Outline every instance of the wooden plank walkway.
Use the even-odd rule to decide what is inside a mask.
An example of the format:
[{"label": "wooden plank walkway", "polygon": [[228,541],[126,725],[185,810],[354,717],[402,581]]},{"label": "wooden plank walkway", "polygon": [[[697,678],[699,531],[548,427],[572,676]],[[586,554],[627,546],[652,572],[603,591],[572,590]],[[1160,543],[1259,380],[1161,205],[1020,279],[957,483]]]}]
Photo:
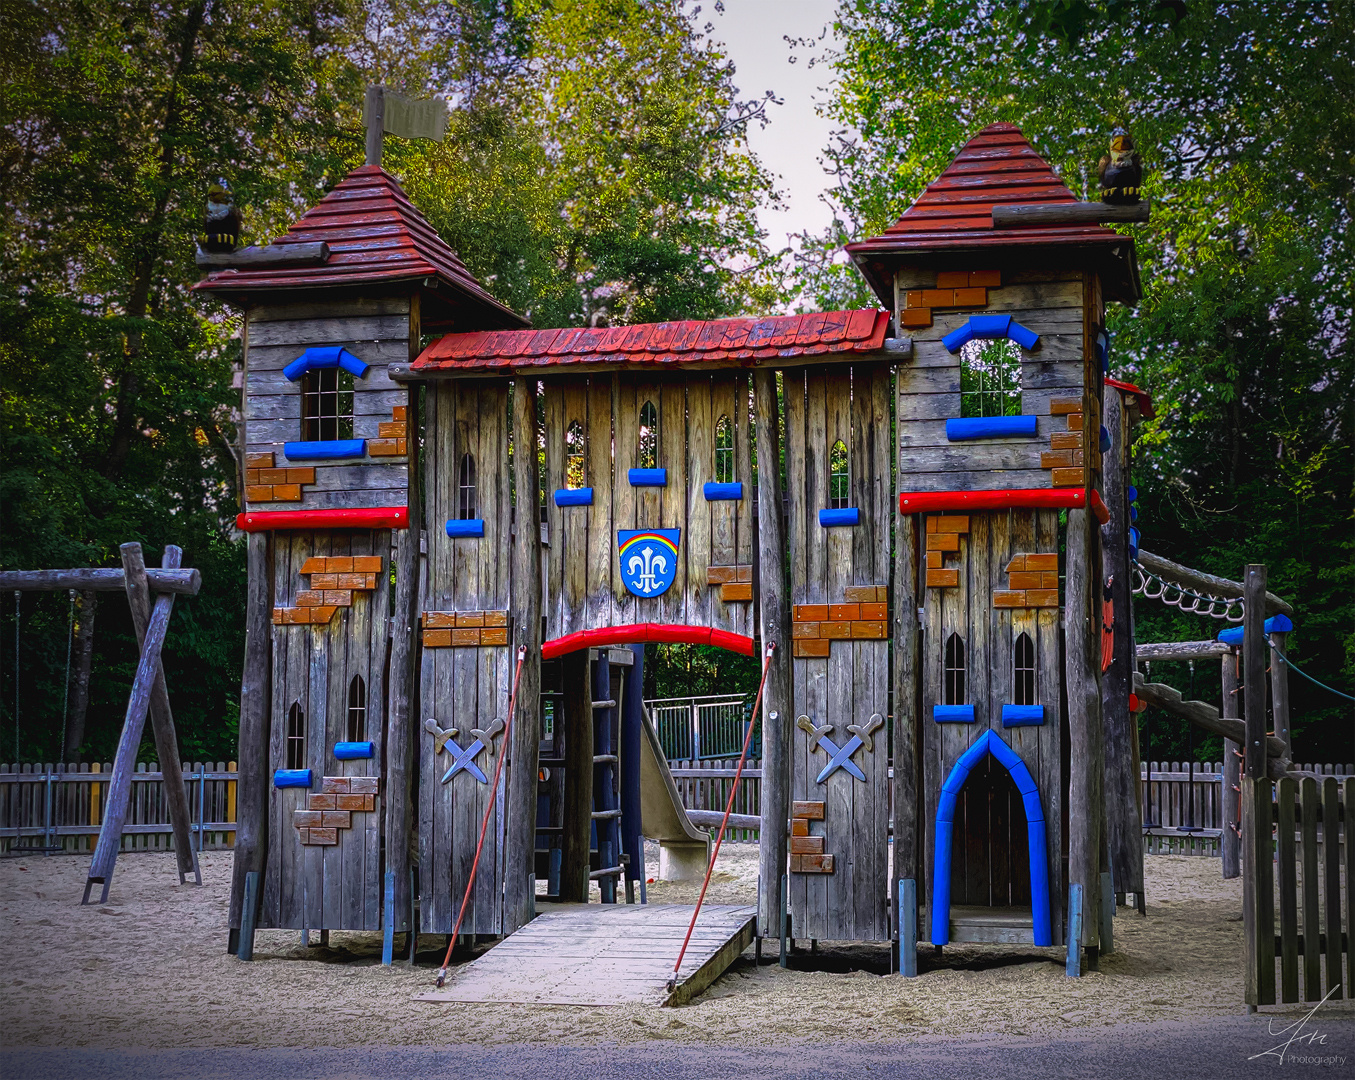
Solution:
[{"label": "wooden plank walkway", "polygon": [[529,923],[471,963],[451,972],[445,989],[416,995],[415,1000],[428,1001],[588,1005],[683,1004],[710,985],[753,940],[755,910],[752,906],[703,905],[682,965],[678,986],[671,994],[666,987],[693,912],[691,905],[553,904]]}]

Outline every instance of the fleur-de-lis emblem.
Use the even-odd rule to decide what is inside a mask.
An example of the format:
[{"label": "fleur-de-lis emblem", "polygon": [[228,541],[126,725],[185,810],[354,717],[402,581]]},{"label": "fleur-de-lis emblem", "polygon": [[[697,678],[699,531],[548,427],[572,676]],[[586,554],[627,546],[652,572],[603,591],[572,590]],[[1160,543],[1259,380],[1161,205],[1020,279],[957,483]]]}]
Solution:
[{"label": "fleur-de-lis emblem", "polygon": [[632,594],[644,598],[650,598],[662,594],[672,585],[677,565],[677,547],[680,535],[680,529],[666,530],[618,531],[618,543],[620,564],[625,585]]}]

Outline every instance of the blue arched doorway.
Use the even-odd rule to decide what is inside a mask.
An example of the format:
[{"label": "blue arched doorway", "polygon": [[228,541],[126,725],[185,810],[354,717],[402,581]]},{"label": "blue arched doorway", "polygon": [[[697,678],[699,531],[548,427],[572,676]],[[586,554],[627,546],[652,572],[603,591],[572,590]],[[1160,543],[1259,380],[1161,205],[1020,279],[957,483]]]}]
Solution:
[{"label": "blue arched doorway", "polygon": [[1021,796],[1026,818],[1033,934],[1035,945],[1052,946],[1045,824],[1038,787],[1022,760],[993,729],[985,730],[957,761],[942,786],[936,817],[931,912],[931,942],[937,946],[949,944],[951,895],[951,866],[954,820],[958,796],[971,772],[988,753],[1007,771]]}]

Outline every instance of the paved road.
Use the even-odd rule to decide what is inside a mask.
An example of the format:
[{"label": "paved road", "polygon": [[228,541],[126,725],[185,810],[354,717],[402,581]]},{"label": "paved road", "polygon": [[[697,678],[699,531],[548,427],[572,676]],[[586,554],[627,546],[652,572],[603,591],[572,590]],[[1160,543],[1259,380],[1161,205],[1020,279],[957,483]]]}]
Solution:
[{"label": "paved road", "polygon": [[[1299,1014],[1283,1016],[1231,1017],[1198,1022],[1110,1028],[1051,1041],[1028,1038],[927,1038],[891,1046],[854,1047],[846,1043],[825,1047],[794,1046],[775,1049],[699,1048],[659,1043],[581,1048],[534,1045],[363,1048],[354,1050],[230,1049],[155,1051],[72,1049],[0,1051],[0,1076],[7,1080],[66,1080],[80,1076],[112,1080],[320,1080],[394,1080],[398,1078],[477,1080],[569,1080],[621,1074],[629,1080],[719,1080],[736,1077],[773,1077],[779,1080],[862,1077],[967,1080],[1112,1077],[1116,1080],[1165,1077],[1171,1080],[1242,1080],[1279,1075],[1355,1077],[1355,1019],[1315,1017],[1298,1031],[1302,1038],[1283,1046],[1294,1030],[1271,1036],[1268,1030],[1293,1025]],[[1247,1060],[1274,1047],[1277,1053]]]}]

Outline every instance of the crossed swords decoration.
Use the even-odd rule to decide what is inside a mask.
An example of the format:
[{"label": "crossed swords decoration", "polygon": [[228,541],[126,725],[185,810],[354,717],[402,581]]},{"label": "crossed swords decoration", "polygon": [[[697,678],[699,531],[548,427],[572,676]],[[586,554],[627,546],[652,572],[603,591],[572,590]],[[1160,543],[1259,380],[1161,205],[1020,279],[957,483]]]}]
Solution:
[{"label": "crossed swords decoration", "polygon": [[849,774],[862,782],[866,781],[865,773],[852,760],[852,755],[863,746],[867,752],[873,752],[873,733],[885,723],[881,714],[875,712],[864,725],[849,724],[846,729],[853,736],[839,748],[828,735],[833,729],[833,724],[816,727],[807,715],[802,714],[797,719],[797,726],[810,736],[809,747],[811,751],[821,744],[830,760],[816,778],[816,783],[822,783],[839,768],[845,769]]},{"label": "crossed swords decoration", "polygon": [[424,724],[425,730],[434,736],[434,754],[445,750],[452,758],[452,764],[440,780],[446,784],[451,778],[464,769],[482,784],[489,784],[485,773],[475,764],[475,759],[482,750],[487,750],[491,758],[494,753],[493,738],[504,730],[505,725],[502,719],[494,719],[486,729],[470,729],[475,741],[463,749],[453,740],[459,732],[457,728],[441,729],[433,718],[427,718]]}]

